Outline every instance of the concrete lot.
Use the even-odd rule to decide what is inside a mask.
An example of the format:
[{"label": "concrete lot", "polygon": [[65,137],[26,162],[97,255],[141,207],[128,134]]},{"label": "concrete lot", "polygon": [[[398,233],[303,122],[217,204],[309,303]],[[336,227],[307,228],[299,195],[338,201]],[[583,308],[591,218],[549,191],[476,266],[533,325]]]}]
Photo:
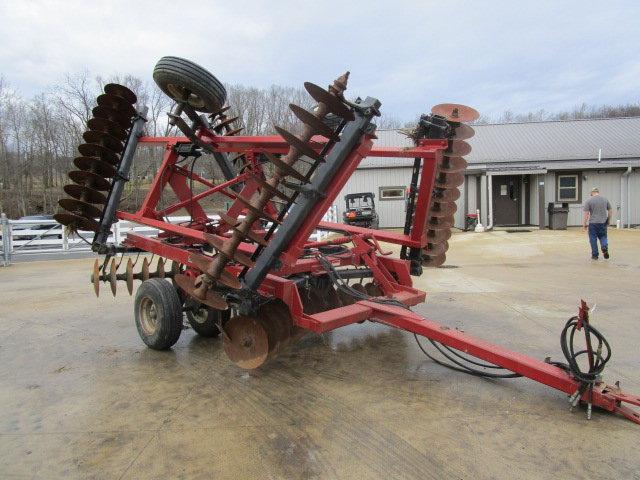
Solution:
[{"label": "concrete lot", "polygon": [[[526,379],[486,380],[452,372],[431,362],[419,351],[411,335],[369,322],[304,340],[287,353],[259,371],[247,373],[228,363],[219,340],[202,339],[186,329],[172,351],[158,352],[146,349],[139,339],[133,322],[132,303],[123,284],[115,300],[106,289],[97,301],[88,283],[90,261],[85,259],[14,264],[0,272],[0,478],[232,479],[241,478],[417,478],[496,479],[529,478],[640,478],[640,425],[597,410],[589,423],[582,411],[570,413],[565,395]],[[415,283],[429,292],[428,302],[414,310],[431,318],[539,358],[561,359],[558,335],[567,318],[575,314],[580,297],[598,305],[594,320],[612,344],[614,354],[605,375],[610,382],[619,379],[626,390],[640,392],[638,301],[640,275],[640,231],[610,232],[612,260],[591,262],[585,235],[577,229],[563,232],[456,234],[451,241],[448,268],[430,270]]]}]

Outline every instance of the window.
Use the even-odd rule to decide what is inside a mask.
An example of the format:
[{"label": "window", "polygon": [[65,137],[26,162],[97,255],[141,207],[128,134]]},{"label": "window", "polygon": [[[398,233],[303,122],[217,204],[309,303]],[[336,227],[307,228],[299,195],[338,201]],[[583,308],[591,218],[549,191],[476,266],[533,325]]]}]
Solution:
[{"label": "window", "polygon": [[379,196],[380,200],[405,200],[405,191],[406,191],[405,187],[399,187],[379,187]]},{"label": "window", "polygon": [[577,174],[563,174],[557,176],[557,202],[575,202],[579,201],[579,182],[580,176]]}]

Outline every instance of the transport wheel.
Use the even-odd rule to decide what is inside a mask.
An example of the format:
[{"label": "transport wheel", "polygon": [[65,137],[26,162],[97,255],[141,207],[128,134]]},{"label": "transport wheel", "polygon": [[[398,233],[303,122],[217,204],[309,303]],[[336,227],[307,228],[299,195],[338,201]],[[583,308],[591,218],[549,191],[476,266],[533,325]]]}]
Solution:
[{"label": "transport wheel", "polygon": [[226,102],[227,94],[225,88],[217,78],[205,69],[190,61],[182,58],[171,56],[165,56],[160,59],[154,68],[153,75],[154,80],[161,90],[171,98],[179,102],[185,101],[198,112],[212,113],[222,108]]},{"label": "transport wheel", "polygon": [[135,302],[135,321],[138,332],[144,343],[149,347],[156,350],[166,350],[175,344],[179,337],[182,329],[182,304],[174,287],[166,280],[158,278],[152,278],[142,282],[136,293]]},{"label": "transport wheel", "polygon": [[230,310],[221,311],[201,306],[198,310],[185,312],[189,323],[195,332],[204,337],[217,337],[221,333],[218,327],[219,323],[225,324],[230,319]]}]

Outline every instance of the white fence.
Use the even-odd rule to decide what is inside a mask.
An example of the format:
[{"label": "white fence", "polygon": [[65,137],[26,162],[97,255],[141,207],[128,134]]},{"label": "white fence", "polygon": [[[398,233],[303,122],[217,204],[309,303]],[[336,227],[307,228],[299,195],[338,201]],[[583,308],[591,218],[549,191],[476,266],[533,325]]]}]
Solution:
[{"label": "white fence", "polygon": [[[94,233],[90,231],[81,231],[71,234],[60,224],[53,220],[9,220],[2,213],[2,224],[0,230],[0,264],[8,265],[13,255],[36,255],[40,254],[86,252],[91,250],[91,243]],[[107,242],[118,244],[124,239],[127,233],[132,232],[149,236],[155,236],[159,233],[158,229],[137,224],[127,221],[118,221],[112,225],[112,233]],[[337,222],[337,207],[332,205],[324,216],[322,220]],[[176,224],[189,221],[191,217],[168,217],[169,222]],[[318,241],[326,237],[327,232],[316,230],[311,237],[314,241]],[[213,214],[209,219],[216,220],[220,218]]]}]

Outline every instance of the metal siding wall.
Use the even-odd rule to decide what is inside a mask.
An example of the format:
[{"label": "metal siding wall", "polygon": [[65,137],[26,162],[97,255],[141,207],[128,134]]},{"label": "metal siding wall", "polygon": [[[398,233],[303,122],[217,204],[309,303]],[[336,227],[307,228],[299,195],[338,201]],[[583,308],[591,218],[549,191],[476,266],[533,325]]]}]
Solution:
[{"label": "metal siding wall", "polygon": [[[603,173],[598,173],[595,171],[584,171],[582,185],[582,203],[590,196],[590,192],[593,187],[598,187],[601,195],[608,199],[613,209],[613,217],[610,224],[615,225],[616,221],[620,219],[620,179],[623,171],[615,171]],[[573,226],[578,226],[582,224],[582,204],[577,205],[572,204],[570,210],[570,215],[568,221],[568,225]],[[623,202],[626,203],[626,197]]]},{"label": "metal siding wall", "polygon": [[486,227],[488,224],[488,215],[487,192],[487,187],[488,183],[487,178],[487,174],[481,176],[481,205],[480,205],[482,224]]},{"label": "metal siding wall", "polygon": [[373,169],[357,169],[348,181],[335,202],[338,208],[339,216],[341,220],[345,206],[344,201],[344,195],[351,193],[373,192],[375,196],[376,210],[378,213],[380,221],[380,228],[400,228],[404,226],[405,214],[405,200],[387,200],[381,201],[379,198],[379,187],[400,186],[407,187],[410,183],[412,168],[408,167],[395,167],[397,168]]},{"label": "metal siding wall", "polygon": [[[629,182],[630,192],[630,218],[631,224],[636,225],[640,225],[640,172],[636,170],[636,171],[630,174]],[[625,204],[626,202],[626,179],[625,181]]]},{"label": "metal siding wall", "polygon": [[539,183],[543,176],[541,175],[531,175],[530,178],[531,185],[530,190],[530,221],[532,225],[539,225],[538,212],[538,199]]}]

